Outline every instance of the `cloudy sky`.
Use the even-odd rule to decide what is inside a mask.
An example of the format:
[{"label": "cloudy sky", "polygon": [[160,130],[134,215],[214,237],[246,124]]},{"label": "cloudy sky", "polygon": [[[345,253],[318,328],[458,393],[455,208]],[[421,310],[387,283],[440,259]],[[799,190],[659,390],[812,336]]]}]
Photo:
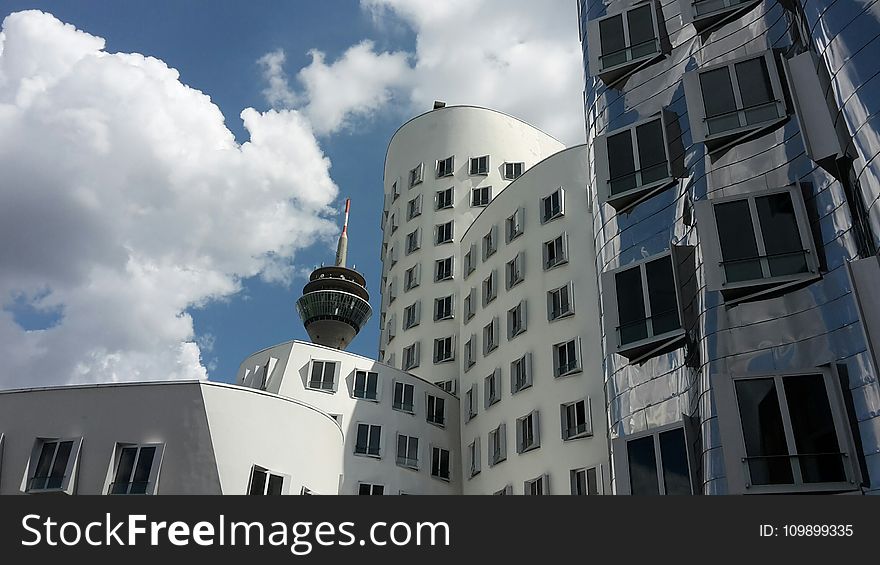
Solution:
[{"label": "cloudy sky", "polygon": [[[342,200],[353,198],[349,260],[367,277],[377,312],[383,156],[387,140],[404,120],[430,109],[433,100],[492,107],[515,115],[574,145],[583,139],[582,70],[574,0],[383,0],[151,2],[3,0],[0,4],[0,358],[0,388],[136,380],[208,378],[228,382],[247,354],[287,339],[307,339],[293,308],[308,270],[333,257]],[[377,314],[349,350],[374,358],[378,343]]]}]

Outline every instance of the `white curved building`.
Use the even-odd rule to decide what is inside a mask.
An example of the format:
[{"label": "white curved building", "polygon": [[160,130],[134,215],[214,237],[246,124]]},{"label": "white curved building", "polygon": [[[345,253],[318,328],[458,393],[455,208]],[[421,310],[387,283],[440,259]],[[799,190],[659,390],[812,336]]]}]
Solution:
[{"label": "white curved building", "polygon": [[380,328],[380,360],[434,382],[455,381],[459,375],[458,355],[461,351],[456,314],[461,308],[460,282],[462,277],[464,252],[459,244],[462,235],[484,207],[514,179],[536,163],[564,148],[563,144],[532,126],[500,112],[471,106],[441,107],[414,118],[399,128],[389,143],[384,170],[385,205],[382,220],[383,235]]},{"label": "white curved building", "polygon": [[238,385],[262,389],[286,398],[296,398],[333,417],[343,430],[344,444],[339,448],[343,461],[338,494],[426,494],[461,494],[459,436],[459,403],[457,398],[433,384],[413,375],[366,358],[328,347],[296,340],[271,347],[251,355],[241,364],[236,379]]},{"label": "white curved building", "polygon": [[608,491],[607,447],[595,263],[590,228],[592,217],[586,188],[588,147],[581,145],[560,152],[535,165],[488,205],[461,237],[462,250],[477,250],[472,269],[465,269],[459,284],[464,298],[459,318],[462,343],[460,393],[462,416],[462,440],[464,493],[561,494],[600,494]]}]

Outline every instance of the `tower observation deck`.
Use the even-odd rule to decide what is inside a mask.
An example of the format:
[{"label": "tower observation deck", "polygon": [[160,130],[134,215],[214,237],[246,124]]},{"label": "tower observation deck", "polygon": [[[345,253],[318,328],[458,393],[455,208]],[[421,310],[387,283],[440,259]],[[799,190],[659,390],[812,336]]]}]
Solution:
[{"label": "tower observation deck", "polygon": [[312,342],[342,350],[346,348],[369,319],[372,313],[365,278],[355,270],[346,267],[347,253],[347,229],[350,206],[350,200],[346,199],[345,220],[338,244],[335,265],[327,267],[323,266],[312,272],[307,283],[303,289],[303,294],[296,304],[297,311]]}]

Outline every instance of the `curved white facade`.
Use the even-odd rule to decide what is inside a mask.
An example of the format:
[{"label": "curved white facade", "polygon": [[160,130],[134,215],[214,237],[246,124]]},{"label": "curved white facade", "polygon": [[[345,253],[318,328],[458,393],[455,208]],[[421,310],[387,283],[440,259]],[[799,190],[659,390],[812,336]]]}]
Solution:
[{"label": "curved white facade", "polygon": [[[459,308],[461,344],[473,343],[473,354],[470,361],[464,352],[457,369],[461,371],[462,453],[469,460],[474,441],[479,445],[475,468],[467,461],[463,470],[465,494],[490,494],[507,488],[510,494],[523,494],[528,488],[527,482],[543,476],[542,494],[572,494],[572,473],[582,469],[588,471],[598,493],[608,492],[607,447],[595,263],[590,227],[592,218],[586,187],[588,148],[582,145],[562,151],[538,164],[513,183],[479,215],[460,240],[463,251],[474,245],[481,253],[474,270],[459,282],[462,294],[476,297],[472,316]],[[517,432],[518,420],[531,414],[535,416],[532,424],[537,445],[525,450],[522,432]],[[492,230],[499,233],[497,251],[484,259],[481,240]],[[505,429],[500,445],[506,459],[493,464],[493,435],[500,425]],[[564,288],[570,308],[555,309],[547,292]],[[564,254],[556,261],[544,251],[545,243],[557,241],[561,236]],[[570,371],[561,370],[557,345],[570,343],[564,357],[575,355]],[[579,428],[567,425],[567,405],[583,401],[583,413],[574,415]],[[495,273],[496,297],[485,304],[483,285]],[[560,196],[558,214],[546,214],[545,203],[554,193]],[[486,343],[486,327],[496,324],[495,349]],[[515,392],[520,359],[525,359],[526,378],[519,377],[523,388]],[[523,315],[522,325],[514,318],[517,307]],[[486,379],[496,379],[492,393]]]},{"label": "curved white facade", "polygon": [[[381,314],[380,360],[418,375],[434,383],[458,379],[461,342],[457,336],[459,322],[455,317],[461,308],[462,249],[458,242],[484,206],[473,206],[473,189],[484,189],[477,198],[492,200],[512,181],[505,179],[505,163],[520,173],[565,147],[559,141],[520,120],[496,111],[475,107],[457,106],[438,109],[411,119],[395,133],[388,147],[384,172],[385,210],[382,221],[383,235],[383,268]],[[435,362],[434,339],[451,338],[451,359]],[[435,321],[435,299],[451,297],[451,317]],[[435,283],[436,261],[451,258],[451,278]],[[450,223],[452,228],[449,241],[437,244],[437,226]],[[418,323],[408,328],[404,326],[407,308],[419,308]],[[489,156],[482,172],[471,174],[471,159]],[[418,283],[410,289],[406,287],[407,270],[418,269]],[[418,350],[416,363],[405,363],[405,349],[416,345]],[[438,210],[438,192],[452,189],[451,200]],[[407,235],[419,233],[418,249],[407,250]],[[411,186],[411,172],[422,166],[421,180]],[[438,163],[452,157],[448,176],[437,176],[446,172]],[[415,215],[410,214],[410,202],[421,210]]]},{"label": "curved white facade", "polygon": [[[369,359],[339,350],[310,343],[292,341],[271,347],[251,355],[240,365],[235,383],[302,401],[334,417],[343,430],[344,444],[338,448],[343,460],[339,494],[358,494],[362,484],[382,486],[382,494],[461,494],[459,440],[459,402],[453,395],[420,378]],[[358,453],[359,425],[379,426],[378,453]],[[375,399],[357,398],[356,381],[358,371],[362,379],[375,378]],[[399,461],[398,447],[400,435],[415,439],[414,460]],[[434,448],[447,451],[448,456],[448,473],[434,473]],[[437,398],[442,401],[442,418],[428,418],[428,406],[438,407]],[[314,368],[317,363],[323,371],[325,362],[333,364],[326,374]],[[395,402],[395,388],[400,389],[400,403]],[[319,384],[312,375],[326,375]]]}]

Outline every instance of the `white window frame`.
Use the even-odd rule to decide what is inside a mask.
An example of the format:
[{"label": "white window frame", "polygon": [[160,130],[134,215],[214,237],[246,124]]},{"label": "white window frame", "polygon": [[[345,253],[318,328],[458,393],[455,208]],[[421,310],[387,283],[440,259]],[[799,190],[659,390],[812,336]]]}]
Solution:
[{"label": "white window frame", "polygon": [[[334,394],[338,389],[339,378],[341,367],[341,362],[323,359],[311,359],[309,363],[306,385],[307,390]],[[334,364],[334,368],[332,385],[329,389],[323,386],[324,380],[324,372],[327,363],[331,363]],[[312,375],[316,363],[322,363],[322,378],[321,380],[322,386],[317,387],[313,386]]]},{"label": "white window frame", "polygon": [[407,203],[407,222],[421,215],[422,213],[422,194],[418,194],[418,195],[411,199]]},{"label": "white window frame", "polygon": [[[545,272],[569,263],[568,238],[567,232],[562,232],[559,236],[544,242],[542,246],[543,258],[543,267]],[[551,247],[555,255],[551,264],[550,251]]]},{"label": "white window frame", "polygon": [[404,308],[403,317],[403,329],[407,330],[420,325],[420,312],[421,300],[417,300],[410,305]]},{"label": "white window frame", "polygon": [[[516,440],[517,454],[523,454],[535,450],[541,447],[540,421],[539,412],[536,408],[527,414],[516,419],[516,429],[517,435]],[[526,422],[531,422],[532,436],[532,442],[527,445],[525,443],[525,428]]]},{"label": "white window frame", "polygon": [[[440,282],[454,279],[454,256],[447,257],[435,260],[434,282]],[[441,266],[448,264],[448,272],[444,273],[441,270]]]},{"label": "white window frame", "polygon": [[541,495],[545,496],[551,494],[550,487],[549,474],[546,473],[534,478],[524,481],[524,495],[534,495],[531,491],[533,485],[540,485],[541,491],[540,493],[533,493],[536,495]]},{"label": "white window frame", "polygon": [[[431,424],[445,429],[447,418],[446,401],[445,397],[438,395],[426,393],[425,400],[426,398],[426,421]],[[437,421],[437,409],[438,401],[442,401],[441,420]],[[431,411],[431,398],[433,398],[434,409]]]},{"label": "white window frame", "polygon": [[506,290],[508,290],[525,281],[525,251],[520,251],[514,258],[506,263]]},{"label": "white window frame", "polygon": [[[434,355],[433,364],[440,364],[455,361],[455,336],[447,336],[434,339]],[[446,356],[441,357],[441,348],[443,343],[448,343],[448,349],[446,352]]]},{"label": "white window frame", "polygon": [[464,278],[466,279],[476,268],[476,244],[472,243],[468,251],[464,255]]},{"label": "white window frame", "polygon": [[[680,291],[681,286],[675,262],[675,255],[671,250],[667,250],[602,274],[605,332],[610,346],[615,353],[630,357],[631,361],[649,356],[654,352],[683,338],[685,333]],[[651,308],[645,266],[650,262],[661,259],[668,256],[671,263],[674,282],[676,290],[677,311],[679,318],[679,328],[661,334],[653,335],[653,328],[649,326],[649,335],[644,339],[625,344],[620,343],[619,330],[618,299],[616,287],[616,275],[630,269],[640,268],[643,299],[646,310],[646,318],[650,326],[651,318],[654,314]]]},{"label": "white window frame", "polygon": [[[670,137],[667,124],[678,118],[665,108],[663,111],[624,127],[595,137],[595,165],[599,202],[610,204],[620,213],[630,209],[637,204],[670,185],[677,177],[673,171],[670,147]],[[666,175],[661,179],[647,183],[642,182],[642,169],[640,161],[637,128],[658,120],[660,121],[663,140],[663,144],[666,161]],[[636,187],[613,195],[611,189],[610,164],[610,158],[608,148],[608,139],[614,136],[624,134],[629,133],[636,178],[638,179]]]},{"label": "white window frame", "polygon": [[[525,170],[525,162],[504,162],[503,176],[504,180],[515,180],[524,174]],[[519,174],[516,174],[516,169],[519,165]]]},{"label": "white window frame", "polygon": [[406,371],[416,368],[420,366],[420,342],[417,341],[412,344],[404,348],[402,354],[403,356],[402,369]]},{"label": "white window frame", "polygon": [[[721,438],[725,447],[725,465],[731,494],[767,494],[858,491],[861,479],[855,446],[846,409],[840,378],[835,365],[798,370],[729,374],[719,373],[712,377]],[[811,375],[822,376],[830,408],[846,480],[839,482],[804,483],[797,459],[797,447],[783,381]],[[743,380],[765,379],[774,378],[792,470],[793,484],[753,485],[750,480],[748,461],[740,412],[735,390],[735,382]]]},{"label": "white window frame", "polygon": [[[593,434],[592,419],[591,400],[588,396],[577,400],[560,404],[561,430],[561,437],[563,441],[571,441],[591,437]],[[577,429],[572,430],[568,426],[568,408],[581,403],[585,404],[584,405],[585,422],[577,427],[583,427],[582,431]]]},{"label": "white window frame", "polygon": [[[435,200],[435,210],[442,210],[454,208],[454,193],[455,195],[454,187],[450,187],[446,189],[436,191]],[[447,199],[447,194],[448,196],[448,202]]]},{"label": "white window frame", "polygon": [[[351,397],[360,400],[375,402],[381,402],[381,383],[378,372],[364,369],[355,369],[352,374],[352,384]],[[371,397],[367,396],[369,388],[368,384],[371,375],[375,375],[376,389],[376,393],[375,397]],[[358,395],[357,383],[358,373],[364,373],[364,392],[362,397]]]},{"label": "white window frame", "polygon": [[463,300],[463,306],[464,324],[468,323],[476,314],[476,289],[472,286],[470,290]]},{"label": "white window frame", "polygon": [[497,349],[500,343],[499,326],[500,326],[498,317],[496,316],[487,324],[483,327],[483,355],[486,356]]},{"label": "white window frame", "polygon": [[666,488],[663,473],[662,451],[659,438],[662,433],[680,428],[683,429],[691,490],[691,494],[695,494],[695,461],[693,451],[693,438],[688,427],[682,420],[674,423],[649,429],[632,435],[621,436],[612,440],[616,488],[619,495],[632,495],[631,487],[627,446],[629,442],[652,436],[654,449],[659,495],[666,495]]},{"label": "white window frame", "polygon": [[416,167],[410,170],[409,177],[409,188],[413,188],[415,186],[422,183],[424,179],[424,163],[422,162]]},{"label": "white window frame", "polygon": [[[622,78],[649,64],[664,55],[664,48],[658,23],[658,16],[655,2],[650,1],[646,2],[639,2],[599,18],[588,21],[587,46],[589,75],[598,76],[608,86],[612,86]],[[629,12],[647,5],[651,6],[652,21],[656,51],[637,57],[631,57],[632,46],[630,41],[628,20]],[[602,66],[601,59],[609,54],[603,55],[601,47],[600,26],[601,22],[621,16],[624,33],[624,42],[627,53],[627,61],[607,66]]]},{"label": "white window frame", "polygon": [[[116,476],[123,449],[136,449],[136,455],[129,479],[133,479],[141,453],[142,448],[155,448],[155,451],[151,466],[146,488],[144,493],[137,493],[135,494],[154,495],[158,492],[158,483],[165,447],[165,443],[133,443],[117,442],[114,447],[112,460],[107,478],[107,482],[104,491],[107,495],[111,494],[116,482]],[[122,493],[114,493],[120,495],[129,495],[133,482],[130,480],[126,482],[126,492]]]},{"label": "white window frame", "polygon": [[436,174],[436,179],[454,176],[455,164],[454,155],[446,158],[437,160],[435,168]]},{"label": "white window frame", "polygon": [[[83,437],[37,437],[34,442],[25,477],[21,488],[22,492],[29,493],[58,492],[73,495],[76,483],[75,476],[77,472]],[[51,477],[60,444],[68,441],[73,442],[65,465],[64,473],[58,486],[49,488],[47,483],[41,488],[34,488],[33,484],[36,479],[35,475],[44,444],[49,443],[56,444],[49,467],[49,477],[39,477],[47,480]]]},{"label": "white window frame", "polygon": [[482,287],[482,306],[485,307],[497,298],[497,270],[492,270],[487,278],[483,280]]},{"label": "white window frame", "polygon": [[525,209],[520,206],[512,215],[507,218],[505,223],[506,241],[507,244],[524,234]]},{"label": "white window frame", "polygon": [[464,365],[464,371],[467,372],[476,362],[476,354],[475,347],[476,341],[476,337],[473,333],[470,338],[464,345],[464,357],[463,361]]},{"label": "white window frame", "polygon": [[[431,463],[430,476],[435,479],[449,483],[453,482],[452,481],[453,470],[452,451],[449,449],[435,445],[431,445]],[[447,463],[446,476],[445,477],[441,474],[442,468],[441,464],[443,451],[447,453]],[[435,474],[434,470],[435,456],[437,459],[438,474]]]},{"label": "white window frame", "polygon": [[[579,335],[574,338],[554,344],[552,349],[554,376],[559,378],[582,372],[583,368],[581,339]],[[564,347],[566,351],[566,356],[568,356],[568,345],[574,343],[575,359],[573,364],[569,359],[566,367],[563,367],[558,364],[559,353]]]},{"label": "white window frame", "polygon": [[[471,157],[469,163],[469,174],[472,176],[488,176],[490,169],[490,155],[483,155],[476,157]],[[479,167],[483,161],[485,165],[484,167]]]},{"label": "white window frame", "polygon": [[405,242],[405,255],[409,255],[417,251],[421,248],[421,227],[417,227],[417,228],[408,234],[407,234]]},{"label": "white window frame", "polygon": [[[759,133],[773,129],[789,118],[785,97],[780,78],[780,70],[772,49],[733,59],[719,64],[699,68],[684,74],[682,81],[686,98],[693,142],[705,144],[711,154],[726,149]],[[701,74],[726,67],[730,76],[739,124],[743,122],[745,109],[742,104],[741,95],[734,65],[758,58],[764,58],[769,76],[774,100],[766,104],[775,103],[777,117],[754,124],[750,124],[712,134],[708,130],[704,100],[700,79]]]},{"label": "white window frame", "polygon": [[[503,462],[507,459],[506,423],[502,422],[494,429],[489,431],[488,438],[488,449],[490,450],[487,454],[489,467],[493,467]],[[497,449],[495,449],[497,443]]]},{"label": "white window frame", "polygon": [[468,445],[469,465],[469,478],[473,478],[481,472],[481,452],[480,437],[478,436]]},{"label": "white window frame", "polygon": [[[454,242],[454,221],[450,220],[450,221],[435,225],[434,232],[434,245],[441,245]],[[446,231],[449,233],[442,233]]]},{"label": "white window frame", "polygon": [[420,286],[420,270],[421,264],[419,263],[414,265],[404,273],[404,293]]},{"label": "white window frame", "polygon": [[[502,380],[500,368],[496,368],[491,374],[484,379],[484,409],[488,410],[489,407],[501,401],[502,394],[501,385]],[[490,383],[493,383],[494,394],[490,394]]]},{"label": "white window frame", "polygon": [[[812,238],[812,229],[800,185],[796,184],[787,187],[750,192],[728,197],[703,200],[694,203],[699,224],[705,228],[701,232],[704,241],[703,250],[706,269],[706,281],[708,290],[721,292],[728,304],[759,296],[769,291],[815,279],[820,276],[817,248]],[[756,200],[759,198],[788,192],[794,209],[797,225],[807,267],[807,272],[773,277],[770,273],[762,229],[757,215]],[[725,279],[720,239],[716,221],[715,206],[721,204],[743,200],[747,201],[762,272],[768,276],[762,278],[729,283]]]},{"label": "white window frame", "polygon": [[[516,394],[532,386],[533,385],[532,362],[532,357],[529,351],[521,357],[510,362],[511,394]],[[517,372],[522,370],[523,376],[523,380],[522,384],[518,386],[517,379]]]},{"label": "white window frame", "polygon": [[[541,225],[546,224],[564,216],[565,214],[565,191],[563,187],[558,187],[557,189],[540,199],[540,206],[539,210]],[[550,202],[552,207],[552,199],[558,195],[559,207],[557,211],[549,215],[546,215],[546,202]]]},{"label": "white window frame", "polygon": [[[434,321],[440,321],[454,319],[455,303],[454,294],[435,298],[434,301],[434,313],[433,317]],[[448,302],[449,307],[444,315],[440,310],[440,305],[445,302]]]},{"label": "white window frame", "polygon": [[[547,291],[547,312],[548,322],[553,322],[575,315],[574,287],[573,280],[564,285]],[[566,311],[560,311],[559,315],[554,316],[554,296],[558,294],[561,296],[562,291],[566,292],[568,296],[568,301],[569,309]],[[563,302],[560,299],[560,304]]]},{"label": "white window frame", "polygon": [[471,207],[486,207],[492,200],[492,186],[479,186],[471,189]]},{"label": "white window frame", "polygon": [[[408,469],[418,471],[420,468],[421,442],[417,436],[411,436],[407,434],[402,434],[398,432],[396,435],[395,448],[395,461],[397,466]],[[402,458],[400,452],[400,438],[402,437],[406,438],[406,453]],[[412,441],[415,440],[416,456],[414,460],[408,456]]]},{"label": "white window frame", "polygon": [[290,475],[278,472],[262,466],[254,464],[251,468],[248,481],[247,489],[246,493],[250,495],[255,473],[258,471],[266,475],[266,480],[263,486],[263,490],[262,495],[268,495],[269,479],[271,477],[276,477],[281,478],[282,482],[281,491],[278,495],[288,495],[291,481]]},{"label": "white window frame", "polygon": [[[523,333],[527,331],[528,327],[527,316],[527,303],[525,299],[521,301],[507,312],[507,339],[511,340]],[[517,316],[519,320],[519,325],[515,326],[514,324]]]},{"label": "white window frame", "polygon": [[482,237],[482,259],[484,262],[490,257],[496,253],[498,248],[498,244],[497,225],[493,225],[487,233]]},{"label": "white window frame", "polygon": [[680,0],[680,11],[683,25],[693,24],[697,32],[703,34],[733,19],[740,17],[759,4],[761,0],[723,0],[726,6],[701,14],[697,14],[697,6],[702,0]]},{"label": "white window frame", "polygon": [[584,484],[587,491],[581,494],[585,495],[590,495],[589,490],[589,483],[588,474],[591,470],[595,472],[596,480],[596,487],[597,491],[595,495],[604,495],[604,480],[603,465],[599,464],[591,467],[583,467],[570,470],[570,481],[571,495],[579,495],[576,491],[577,477],[577,473],[584,473]]},{"label": "white window frame", "polygon": [[[358,482],[357,485],[356,495],[361,495],[361,491],[362,487],[367,486],[370,490],[369,495],[384,495],[385,485],[376,483]],[[382,490],[378,493],[374,492],[377,488]]]},{"label": "white window frame", "polygon": [[[356,456],[367,457],[377,459],[381,459],[384,453],[384,448],[382,434],[382,426],[378,424],[374,424],[362,421],[355,422],[355,432],[354,453]],[[357,437],[360,427],[361,426],[368,426],[367,443],[367,448],[365,452],[358,452]],[[378,453],[370,453],[369,450],[370,441],[374,432],[374,428],[378,428],[379,440],[379,444]]]}]

